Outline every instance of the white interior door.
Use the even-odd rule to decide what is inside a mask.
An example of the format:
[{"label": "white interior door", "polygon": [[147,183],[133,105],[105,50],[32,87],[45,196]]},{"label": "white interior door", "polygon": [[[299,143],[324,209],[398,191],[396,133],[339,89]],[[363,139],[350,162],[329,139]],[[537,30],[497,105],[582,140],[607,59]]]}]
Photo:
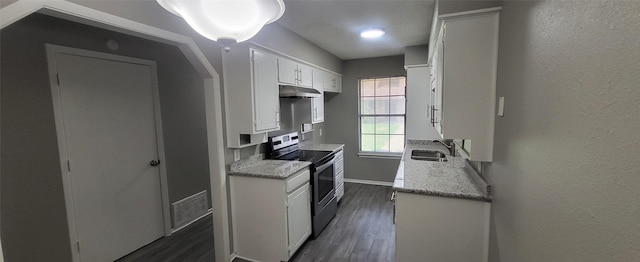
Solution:
[{"label": "white interior door", "polygon": [[80,261],[113,261],[163,236],[165,227],[163,217],[161,183],[159,167],[150,165],[150,161],[159,159],[154,107],[155,77],[155,66],[151,64],[142,64],[61,52],[55,52],[55,61],[59,82],[59,95],[69,167],[69,171]]}]

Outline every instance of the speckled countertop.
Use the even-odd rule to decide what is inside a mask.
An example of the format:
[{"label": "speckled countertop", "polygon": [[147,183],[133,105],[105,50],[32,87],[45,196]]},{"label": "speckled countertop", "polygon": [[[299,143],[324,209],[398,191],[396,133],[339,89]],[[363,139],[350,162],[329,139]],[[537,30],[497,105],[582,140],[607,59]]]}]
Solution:
[{"label": "speckled countertop", "polygon": [[248,159],[238,161],[231,164],[229,174],[237,176],[247,176],[278,179],[285,179],[304,168],[308,167],[312,162],[277,160],[264,160],[262,154],[259,155],[253,156]]},{"label": "speckled countertop", "polygon": [[331,144],[311,143],[302,143],[304,144],[300,144],[300,149],[303,150],[307,150],[326,151],[336,151],[344,147],[344,144]]},{"label": "speckled countertop", "polygon": [[[460,157],[453,157],[448,155],[448,149],[440,144],[428,141],[414,140],[409,140],[406,147],[395,178],[393,189],[400,192],[468,199],[491,202],[490,190],[490,186],[476,171],[472,169],[464,158]],[[416,149],[437,150],[447,154],[448,162],[436,162],[416,160],[411,159],[411,151]]]}]

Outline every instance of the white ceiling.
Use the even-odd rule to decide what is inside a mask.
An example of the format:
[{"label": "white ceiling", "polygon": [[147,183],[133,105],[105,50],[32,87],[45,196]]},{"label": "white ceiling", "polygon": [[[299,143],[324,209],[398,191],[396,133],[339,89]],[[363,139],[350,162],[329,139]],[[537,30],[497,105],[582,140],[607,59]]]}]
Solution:
[{"label": "white ceiling", "polygon": [[[343,60],[404,54],[404,46],[428,44],[434,5],[434,0],[284,0],[286,8],[285,14],[276,22],[332,53]],[[359,36],[360,31],[370,27],[383,27],[387,33],[379,39],[364,39]]]}]

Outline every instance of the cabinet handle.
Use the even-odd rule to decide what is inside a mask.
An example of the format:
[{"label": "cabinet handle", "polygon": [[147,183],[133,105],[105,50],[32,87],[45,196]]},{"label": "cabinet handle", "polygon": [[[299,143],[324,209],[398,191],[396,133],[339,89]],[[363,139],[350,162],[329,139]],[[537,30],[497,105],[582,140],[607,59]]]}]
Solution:
[{"label": "cabinet handle", "polygon": [[431,124],[435,124],[437,123],[435,115],[435,111],[438,111],[438,108],[437,110],[433,104],[431,107]]},{"label": "cabinet handle", "polygon": [[314,108],[314,118],[317,118],[317,108]]},{"label": "cabinet handle", "polygon": [[276,123],[280,123],[280,116],[279,111],[276,111]]}]

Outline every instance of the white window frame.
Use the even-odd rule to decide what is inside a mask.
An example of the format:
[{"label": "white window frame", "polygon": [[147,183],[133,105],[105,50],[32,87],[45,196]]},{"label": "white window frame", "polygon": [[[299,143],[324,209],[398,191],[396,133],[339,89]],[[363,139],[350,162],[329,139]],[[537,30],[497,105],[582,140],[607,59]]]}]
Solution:
[{"label": "white window frame", "polygon": [[406,145],[406,113],[406,75],[397,75],[393,76],[364,77],[358,79],[357,95],[358,114],[357,118],[358,126],[358,157],[374,158],[395,159],[401,159],[404,152],[384,152],[366,151],[362,151],[362,113],[361,102],[362,98],[361,93],[361,80],[372,80],[386,78],[392,78],[401,77],[405,78],[405,92],[404,96],[405,100],[405,110],[404,114],[383,114],[363,115],[366,116],[387,116],[389,117],[400,116],[404,117],[404,142]]}]

